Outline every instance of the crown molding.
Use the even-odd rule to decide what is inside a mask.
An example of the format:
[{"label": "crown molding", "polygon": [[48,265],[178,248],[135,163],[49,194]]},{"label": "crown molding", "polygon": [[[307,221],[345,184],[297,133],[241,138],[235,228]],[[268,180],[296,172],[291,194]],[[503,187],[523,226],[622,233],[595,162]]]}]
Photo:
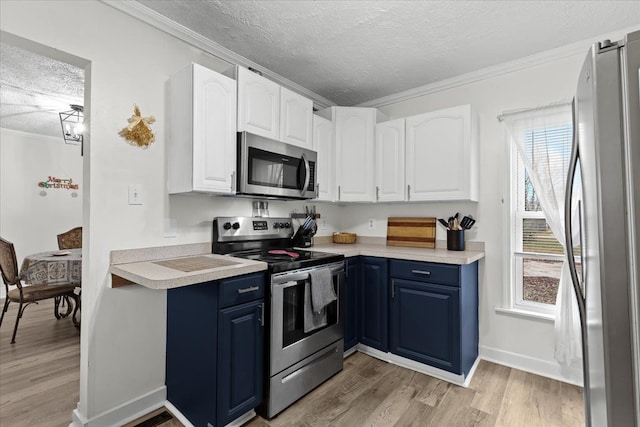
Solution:
[{"label": "crown molding", "polygon": [[177,38],[214,56],[227,62],[231,65],[239,65],[246,68],[250,67],[261,72],[263,76],[312,100],[315,108],[320,109],[335,105],[335,103],[305,88],[300,85],[277,74],[205,37],[134,0],[100,0],[105,4],[140,21]]},{"label": "crown molding", "polygon": [[522,58],[488,67],[458,76],[379,98],[359,104],[356,106],[377,108],[446,90],[487,79],[541,65],[576,55],[585,55],[588,50],[595,42],[606,39],[619,40],[626,34],[640,29],[640,27],[629,27],[615,32],[591,38]]}]

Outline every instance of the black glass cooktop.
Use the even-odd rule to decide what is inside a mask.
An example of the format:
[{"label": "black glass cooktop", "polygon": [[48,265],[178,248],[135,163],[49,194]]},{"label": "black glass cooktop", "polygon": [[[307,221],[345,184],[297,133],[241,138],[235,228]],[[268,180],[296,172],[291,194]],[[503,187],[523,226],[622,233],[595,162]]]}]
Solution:
[{"label": "black glass cooktop", "polygon": [[269,272],[275,273],[342,261],[345,256],[338,254],[312,251],[288,248],[282,249],[258,250],[234,252],[228,254],[235,257],[237,257],[269,263]]}]

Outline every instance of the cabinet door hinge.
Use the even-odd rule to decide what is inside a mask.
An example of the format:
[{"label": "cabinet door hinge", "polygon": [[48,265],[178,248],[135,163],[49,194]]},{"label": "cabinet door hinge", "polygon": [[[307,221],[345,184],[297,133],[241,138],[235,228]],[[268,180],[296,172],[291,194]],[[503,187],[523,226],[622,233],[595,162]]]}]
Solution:
[{"label": "cabinet door hinge", "polygon": [[261,326],[264,327],[264,304],[260,304],[260,314],[259,321]]}]

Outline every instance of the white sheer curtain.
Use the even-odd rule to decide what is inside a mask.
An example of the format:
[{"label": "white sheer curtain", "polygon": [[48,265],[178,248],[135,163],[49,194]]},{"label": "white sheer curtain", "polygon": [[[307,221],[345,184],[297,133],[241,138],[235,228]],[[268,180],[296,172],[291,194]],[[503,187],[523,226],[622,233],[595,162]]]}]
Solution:
[{"label": "white sheer curtain", "polygon": [[[565,247],[564,201],[567,164],[558,152],[558,142],[553,130],[571,123],[571,104],[566,104],[519,113],[509,114],[503,116],[511,141],[517,148],[539,201],[542,210],[555,238]],[[555,358],[563,365],[568,366],[582,358],[581,340],[578,308],[571,281],[568,264],[566,260],[562,264],[561,274],[556,302],[555,335]],[[572,212],[577,215],[577,208],[573,205]],[[574,228],[573,233],[579,233]]]}]

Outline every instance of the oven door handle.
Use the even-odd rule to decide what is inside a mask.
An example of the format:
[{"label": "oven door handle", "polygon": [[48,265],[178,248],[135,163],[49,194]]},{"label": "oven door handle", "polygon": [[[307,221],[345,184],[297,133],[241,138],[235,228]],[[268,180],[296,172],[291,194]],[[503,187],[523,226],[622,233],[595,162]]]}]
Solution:
[{"label": "oven door handle", "polygon": [[320,268],[330,268],[333,276],[345,273],[344,272],[344,263],[339,263],[336,265],[331,265],[321,266],[300,271],[293,271],[286,273],[272,276],[272,283],[275,288],[285,288],[294,285],[290,282],[296,282],[305,280],[309,280],[310,276],[309,271]]}]

